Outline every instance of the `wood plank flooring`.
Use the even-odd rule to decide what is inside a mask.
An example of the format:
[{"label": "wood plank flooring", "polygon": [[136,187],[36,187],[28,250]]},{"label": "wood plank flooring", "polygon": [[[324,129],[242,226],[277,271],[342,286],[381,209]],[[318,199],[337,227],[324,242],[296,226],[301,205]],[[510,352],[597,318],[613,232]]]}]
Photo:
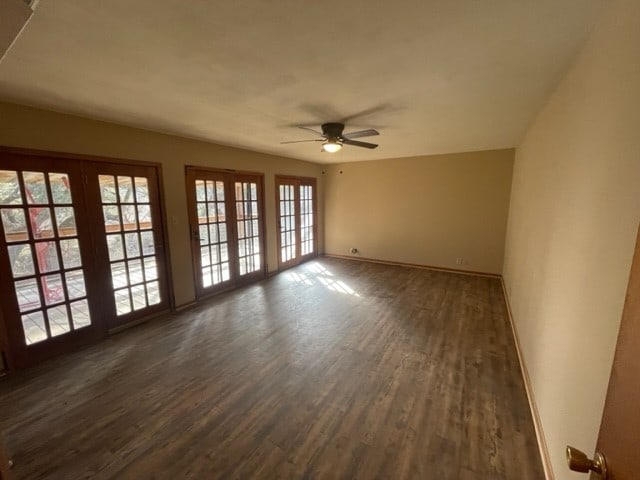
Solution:
[{"label": "wood plank flooring", "polygon": [[19,479],[239,479],[250,478],[523,480],[544,478],[499,280],[473,276],[321,257],[248,287],[224,294],[185,312],[136,327],[97,344],[0,381],[0,427],[15,462],[14,475]]}]

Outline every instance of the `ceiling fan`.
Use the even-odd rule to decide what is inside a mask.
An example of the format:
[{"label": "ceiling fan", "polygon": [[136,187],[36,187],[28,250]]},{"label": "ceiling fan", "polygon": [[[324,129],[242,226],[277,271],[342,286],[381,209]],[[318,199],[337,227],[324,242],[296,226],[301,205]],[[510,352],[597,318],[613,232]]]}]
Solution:
[{"label": "ceiling fan", "polygon": [[377,144],[353,140],[357,138],[379,135],[378,131],[374,129],[369,129],[348,133],[343,133],[345,126],[343,123],[333,122],[325,123],[321,126],[322,132],[316,130],[305,126],[299,126],[298,128],[308,130],[322,137],[322,139],[316,139],[280,142],[284,144],[310,142],[322,142],[322,150],[329,153],[334,153],[340,150],[343,145],[349,145],[372,149],[377,148]]}]

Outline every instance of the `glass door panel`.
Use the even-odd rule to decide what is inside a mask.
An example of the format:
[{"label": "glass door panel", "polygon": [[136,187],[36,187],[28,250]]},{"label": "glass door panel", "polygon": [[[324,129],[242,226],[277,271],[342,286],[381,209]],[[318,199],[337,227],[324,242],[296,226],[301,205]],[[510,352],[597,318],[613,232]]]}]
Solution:
[{"label": "glass door panel", "polygon": [[315,213],[314,208],[314,190],[313,185],[299,185],[300,229],[300,235],[301,257],[315,253],[314,222]]},{"label": "glass door panel", "polygon": [[216,286],[229,281],[231,277],[230,266],[228,236],[228,224],[226,212],[225,193],[225,185],[223,180],[214,180],[196,179],[195,183],[197,206],[197,216],[200,259],[200,269],[201,281],[203,288]]},{"label": "glass door panel", "polygon": [[280,257],[279,261],[282,266],[295,260],[297,256],[296,224],[296,204],[295,197],[296,185],[289,183],[285,183],[278,186],[279,225],[280,243]]},{"label": "glass door panel", "polygon": [[157,175],[154,168],[129,165],[99,164],[94,168],[98,186],[102,223],[96,228],[103,232],[103,249],[105,253],[101,258],[101,266],[110,282],[105,282],[106,287],[112,292],[111,306],[116,317],[110,323],[115,326],[131,321],[159,310],[167,309],[168,305],[162,225],[160,214]]},{"label": "glass door panel", "polygon": [[298,264],[306,258],[316,254],[316,237],[315,230],[316,226],[315,189],[316,181],[312,178],[276,176],[276,199],[278,211],[278,217],[277,221],[279,234],[278,241],[279,259],[279,267],[284,268]]},{"label": "glass door panel", "polygon": [[261,256],[260,223],[258,204],[258,186],[257,182],[248,182],[235,182],[236,216],[236,226],[238,241],[237,250],[237,254],[239,266],[239,275],[242,276],[262,270]]},{"label": "glass door panel", "polygon": [[25,158],[4,154],[0,160],[0,262],[0,286],[4,292],[2,306],[14,360],[19,365],[27,365],[64,349],[65,345],[96,335],[96,321],[92,312],[88,281],[88,272],[93,273],[91,262],[87,261],[90,246],[82,193],[82,177],[79,169],[64,161],[53,162],[37,158]]},{"label": "glass door panel", "polygon": [[[88,307],[79,245],[75,228],[75,213],[69,188],[69,179],[67,175],[59,173],[0,171],[0,178],[9,175],[18,186],[2,199],[2,203],[17,206],[21,208],[0,208],[14,284],[14,288],[18,301],[25,341],[29,345],[91,325],[91,317]],[[20,182],[24,188],[19,187]]]}]

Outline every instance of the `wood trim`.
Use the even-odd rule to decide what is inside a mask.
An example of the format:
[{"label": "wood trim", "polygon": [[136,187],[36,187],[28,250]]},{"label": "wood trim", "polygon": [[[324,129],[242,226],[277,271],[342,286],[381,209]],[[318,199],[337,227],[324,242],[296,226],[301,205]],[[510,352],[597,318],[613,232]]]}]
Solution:
[{"label": "wood trim", "polygon": [[313,252],[309,254],[300,256],[301,262],[317,257],[319,253],[318,231],[318,204],[317,206],[318,198],[318,192],[317,179],[314,177],[299,177],[301,181],[300,185],[311,185],[313,196],[312,200],[313,216]]},{"label": "wood trim", "polygon": [[268,250],[267,237],[268,237],[266,220],[267,216],[266,191],[266,186],[265,175],[263,173],[260,179],[258,197],[259,195],[259,211],[260,209],[259,228],[261,229],[260,242],[262,262],[262,279],[266,278],[268,274]]},{"label": "wood trim", "polygon": [[608,474],[613,480],[638,479],[640,444],[640,417],[637,412],[640,395],[640,385],[638,381],[640,370],[638,351],[640,346],[640,227],[635,237],[635,243],[632,254],[624,300],[618,331],[596,446],[596,451],[604,453],[608,466]]},{"label": "wood trim", "polygon": [[[192,185],[191,184],[195,179],[195,175],[190,174],[195,170],[190,170],[190,167],[186,166],[184,168],[184,184],[186,200],[187,214],[187,219],[189,234],[189,247],[191,254],[192,285],[195,299],[192,303],[197,303],[200,296],[199,290],[199,263],[196,258],[195,242],[197,241],[194,231],[195,225],[198,224],[197,217],[195,196],[191,192]],[[181,308],[179,305],[177,308]]]},{"label": "wood trim", "polygon": [[438,271],[477,276],[496,278],[501,278],[501,274],[495,274],[486,272],[463,270],[419,264],[391,261],[362,257],[356,257],[343,255],[323,253],[322,256],[333,258],[347,259],[348,260],[369,262],[397,266],[416,268]]},{"label": "wood trim", "polygon": [[6,443],[5,445],[4,439],[0,433],[0,480],[13,480],[14,477],[10,470],[11,466],[11,458],[6,448]]},{"label": "wood trim", "polygon": [[513,317],[509,299],[504,279],[501,275],[500,277],[507,313],[513,336],[521,372],[530,409],[534,425],[538,447],[542,462],[546,480],[555,480],[555,476],[553,471],[542,423],[531,383],[530,377],[524,359],[519,338]]},{"label": "wood trim", "polygon": [[127,322],[121,323],[107,330],[108,335],[112,335],[128,329],[145,323],[151,320],[158,319],[170,315],[175,312],[166,308],[165,310],[153,312],[146,316],[134,319]]},{"label": "wood trim", "polygon": [[4,316],[2,308],[0,308],[0,378],[9,371],[9,364],[8,364],[10,355],[9,348],[9,339],[6,330]]},{"label": "wood trim", "polygon": [[[12,292],[14,286],[10,268],[9,257],[5,248],[0,248],[0,271],[6,271],[8,275],[0,275],[0,291],[5,292],[0,303],[0,317],[2,333],[0,333],[0,338],[4,343],[3,351],[5,355],[4,361],[6,370],[10,371],[15,369],[21,353],[21,349],[17,339],[21,338],[22,333],[18,327],[15,314],[19,309],[14,295],[9,295],[8,292]],[[5,234],[2,222],[0,219],[0,237]],[[30,227],[27,222],[27,228],[30,233]]]},{"label": "wood trim", "polygon": [[176,313],[188,310],[193,308],[199,305],[200,302],[198,300],[194,300],[189,302],[176,306],[175,311]]},{"label": "wood trim", "polygon": [[161,167],[162,163],[144,160],[117,158],[93,155],[62,152],[58,151],[38,150],[26,148],[5,146],[0,145],[0,153],[14,154],[24,156],[46,157],[51,158],[78,160],[96,162],[103,162],[128,165]]},{"label": "wood trim", "polygon": [[188,170],[199,172],[206,172],[222,174],[250,175],[252,176],[255,175],[265,176],[265,172],[240,170],[221,168],[203,166],[195,165],[185,165],[185,172]]},{"label": "wood trim", "polygon": [[164,267],[167,280],[166,285],[170,311],[176,311],[176,304],[173,277],[172,263],[170,249],[169,235],[168,231],[169,227],[166,205],[166,198],[162,165],[160,163],[156,169],[156,177],[158,193],[159,205],[161,220],[163,225],[162,232],[164,251],[164,257],[165,263]]}]

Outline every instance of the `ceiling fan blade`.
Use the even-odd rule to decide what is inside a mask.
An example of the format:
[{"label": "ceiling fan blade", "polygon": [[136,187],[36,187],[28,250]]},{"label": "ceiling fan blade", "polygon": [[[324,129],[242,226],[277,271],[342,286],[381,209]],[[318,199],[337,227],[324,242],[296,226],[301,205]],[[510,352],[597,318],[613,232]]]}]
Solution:
[{"label": "ceiling fan blade", "polygon": [[347,139],[351,139],[364,137],[380,135],[378,131],[374,129],[366,129],[368,130],[364,130],[343,134],[342,136]]},{"label": "ceiling fan blade", "polygon": [[325,141],[322,139],[312,139],[308,140],[292,141],[279,142],[281,143],[279,144],[289,144],[295,143],[314,142],[320,142]]},{"label": "ceiling fan blade", "polygon": [[379,146],[376,144],[352,140],[348,139],[349,138],[344,138],[342,141],[343,144],[361,147],[372,149],[376,148]]},{"label": "ceiling fan blade", "polygon": [[309,127],[303,126],[298,126],[298,128],[306,130],[313,132],[318,135],[322,136],[324,135],[323,133]]}]

